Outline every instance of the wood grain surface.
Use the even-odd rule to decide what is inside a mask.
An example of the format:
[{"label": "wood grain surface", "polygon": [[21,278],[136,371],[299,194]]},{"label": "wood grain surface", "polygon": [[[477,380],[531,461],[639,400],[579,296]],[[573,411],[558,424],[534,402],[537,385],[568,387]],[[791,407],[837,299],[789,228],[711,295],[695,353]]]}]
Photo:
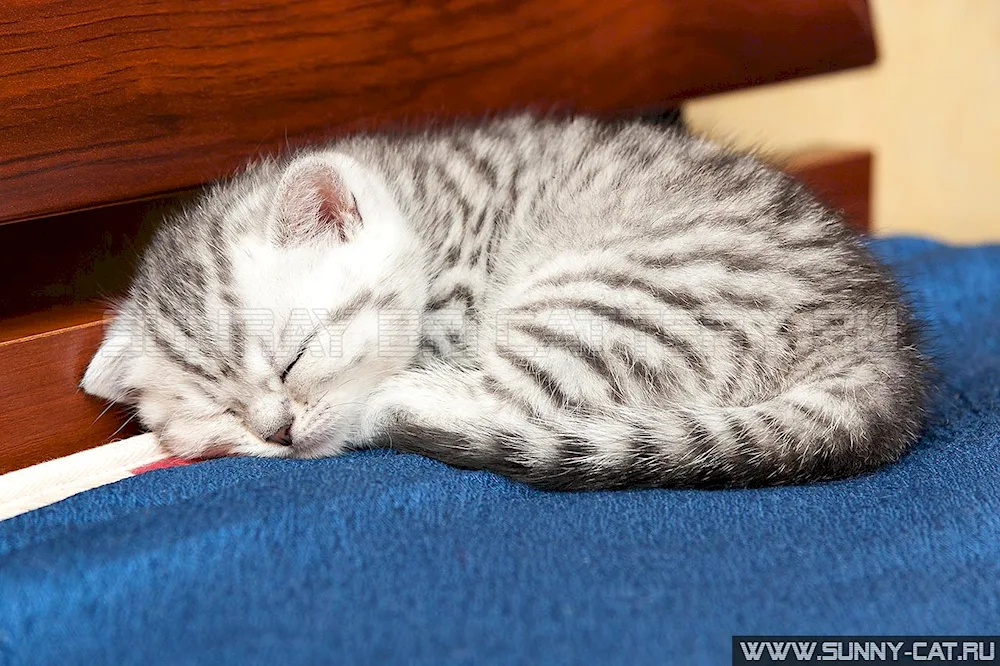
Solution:
[{"label": "wood grain surface", "polygon": [[872,173],[872,153],[864,150],[842,151],[830,149],[818,149],[797,154],[782,166],[786,171],[795,175],[806,184],[821,201],[842,213],[846,222],[858,232],[870,231]]},{"label": "wood grain surface", "polygon": [[126,422],[125,413],[116,407],[105,411],[105,404],[86,395],[77,387],[88,362],[100,341],[103,329],[101,311],[91,306],[79,306],[46,313],[42,321],[4,321],[4,338],[10,338],[9,331],[28,331],[40,325],[49,327],[45,333],[12,338],[0,343],[0,429],[4,434],[0,454],[0,474],[99,445],[138,432],[135,424]]},{"label": "wood grain surface", "polygon": [[352,129],[411,123],[433,116],[462,116],[526,106],[611,113],[668,107],[683,98],[870,63],[876,55],[864,0],[617,0],[611,3],[576,0],[437,0],[431,3],[396,0],[235,0],[223,3],[190,3],[179,0],[140,0],[126,3],[97,0],[5,0],[0,13],[0,221],[12,221],[131,200],[189,187],[229,174],[250,157]]},{"label": "wood grain surface", "polygon": [[56,306],[113,298],[122,293],[129,283],[135,259],[150,237],[164,210],[180,203],[185,197],[174,196],[105,207],[14,224],[0,225],[0,247],[6,250],[11,260],[0,262],[0,320],[37,312]]}]

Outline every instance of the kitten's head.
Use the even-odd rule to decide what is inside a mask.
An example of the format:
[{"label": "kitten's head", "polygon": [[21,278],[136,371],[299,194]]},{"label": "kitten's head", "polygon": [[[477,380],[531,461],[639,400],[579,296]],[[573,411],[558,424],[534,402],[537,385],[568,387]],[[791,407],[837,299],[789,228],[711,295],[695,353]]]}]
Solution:
[{"label": "kitten's head", "polygon": [[119,308],[80,385],[90,394],[133,406],[145,427],[158,434],[162,445],[177,455],[192,457],[239,453],[258,455],[311,457],[336,453],[356,434],[365,400],[377,385],[409,364],[417,353],[419,314],[426,300],[425,258],[418,242],[382,180],[349,157],[333,152],[297,158],[288,164],[266,163],[208,191],[199,203],[164,223],[144,256],[129,295]]}]

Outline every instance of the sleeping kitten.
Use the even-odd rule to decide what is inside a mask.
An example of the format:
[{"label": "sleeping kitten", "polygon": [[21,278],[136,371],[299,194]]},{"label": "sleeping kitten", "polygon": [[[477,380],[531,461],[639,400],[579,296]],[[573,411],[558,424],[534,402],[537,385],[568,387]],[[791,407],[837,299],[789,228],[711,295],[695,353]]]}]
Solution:
[{"label": "sleeping kitten", "polygon": [[640,122],[515,118],[409,136],[355,136],[278,161],[266,161],[208,190],[196,205],[178,213],[161,227],[81,384],[91,394],[130,405],[170,452],[187,457],[238,454],[285,457],[329,457],[352,447],[386,445],[465,468],[486,469],[547,489],[790,484],[857,474],[898,458],[917,436],[922,422],[923,368],[911,319],[889,277],[844,225],[788,176],[679,131]]}]

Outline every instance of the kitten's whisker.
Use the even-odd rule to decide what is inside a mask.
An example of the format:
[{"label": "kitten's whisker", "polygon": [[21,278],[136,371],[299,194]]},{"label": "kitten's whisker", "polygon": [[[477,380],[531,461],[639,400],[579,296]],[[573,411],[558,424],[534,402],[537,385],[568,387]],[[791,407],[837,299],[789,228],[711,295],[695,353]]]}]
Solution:
[{"label": "kitten's whisker", "polygon": [[347,401],[328,406],[330,410],[349,405],[354,405],[367,406],[367,403],[360,401]]},{"label": "kitten's whisker", "polygon": [[119,434],[138,414],[134,412],[108,437],[108,441],[112,440],[115,436]]},{"label": "kitten's whisker", "polygon": [[91,424],[91,428],[114,407],[118,403],[115,401],[107,401],[107,404],[104,408],[94,420]]}]

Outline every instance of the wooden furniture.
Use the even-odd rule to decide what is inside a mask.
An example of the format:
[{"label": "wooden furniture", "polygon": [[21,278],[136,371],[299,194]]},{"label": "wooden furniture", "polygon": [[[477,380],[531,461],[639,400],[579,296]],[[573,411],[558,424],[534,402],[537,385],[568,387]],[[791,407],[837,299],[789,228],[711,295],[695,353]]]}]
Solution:
[{"label": "wooden furniture", "polygon": [[[230,173],[250,158],[357,129],[412,125],[434,116],[463,117],[516,108],[612,114],[663,112],[694,96],[869,64],[876,56],[865,0],[760,0],[750,3],[715,0],[625,0],[608,4],[573,0],[444,0],[440,2],[337,0],[233,2],[220,6],[156,0],[139,5],[83,0],[8,0],[0,9],[0,244],[6,256],[0,288],[0,422],[6,435],[0,453],[0,473],[133,433],[122,413],[82,394],[75,385],[101,336],[103,301],[123,291],[134,258],[161,210],[195,186]],[[834,205],[845,209],[861,225],[867,219],[868,155],[823,153],[789,165]]]}]

